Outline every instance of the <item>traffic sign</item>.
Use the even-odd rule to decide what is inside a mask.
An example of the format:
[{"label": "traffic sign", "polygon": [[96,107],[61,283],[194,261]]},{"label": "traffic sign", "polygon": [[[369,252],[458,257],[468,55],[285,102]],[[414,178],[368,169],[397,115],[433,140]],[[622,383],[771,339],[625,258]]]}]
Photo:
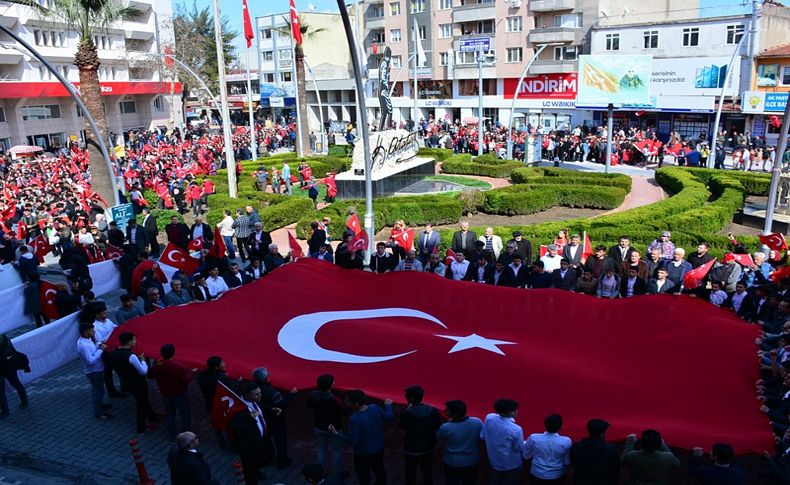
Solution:
[{"label": "traffic sign", "polygon": [[476,37],[474,38],[468,38],[460,40],[459,49],[462,52],[491,51],[491,41],[490,37]]},{"label": "traffic sign", "polygon": [[110,220],[116,222],[118,229],[125,233],[129,220],[135,217],[133,211],[132,203],[128,203],[110,207]]}]

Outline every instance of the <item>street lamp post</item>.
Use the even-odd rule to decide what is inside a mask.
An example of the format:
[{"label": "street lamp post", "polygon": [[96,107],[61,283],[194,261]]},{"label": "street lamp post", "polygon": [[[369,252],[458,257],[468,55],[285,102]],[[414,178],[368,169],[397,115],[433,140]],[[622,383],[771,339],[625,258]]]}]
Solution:
[{"label": "street lamp post", "polygon": [[484,57],[482,45],[479,46],[477,55],[478,73],[478,156],[481,156],[483,152],[483,145],[484,141],[483,132],[484,125],[483,120],[483,71]]},{"label": "street lamp post", "polygon": [[725,81],[722,86],[715,118],[711,144],[711,152],[707,163],[709,169],[714,167],[717,154],[717,145],[720,121],[727,86],[732,78],[733,67],[736,59],[741,51],[742,45],[751,32],[751,30],[744,33],[744,34],[734,50],[727,68],[727,76]]},{"label": "street lamp post", "polygon": [[218,72],[221,103],[219,108],[222,119],[227,173],[230,198],[237,198],[236,173],[236,168],[234,152],[232,142],[230,119],[228,111],[227,88],[225,78],[225,63],[223,46],[224,46],[221,27],[219,0],[212,0],[214,12],[214,20],[215,38],[218,66]]},{"label": "street lamp post", "polygon": [[787,146],[788,130],[790,130],[790,101],[786,106],[779,139],[772,169],[772,175],[765,220],[763,232],[765,234],[772,232],[772,227],[777,197],[777,193],[781,175],[782,163]]},{"label": "street lamp post", "polygon": [[313,83],[316,94],[319,109],[320,127],[319,131],[321,134],[321,152],[326,153],[325,131],[324,124],[323,108],[320,93],[317,86],[316,77],[311,67],[305,57],[304,61],[306,67],[312,78]]},{"label": "street lamp post", "polygon": [[550,46],[563,45],[559,43],[551,43],[549,44],[543,44],[539,46],[538,50],[534,53],[532,57],[525,67],[518,81],[511,105],[510,110],[510,114],[508,126],[507,143],[507,159],[512,161],[513,155],[514,143],[512,135],[513,120],[514,116],[515,104],[519,94],[520,94],[523,82],[531,66],[534,62],[537,59],[544,49]]}]

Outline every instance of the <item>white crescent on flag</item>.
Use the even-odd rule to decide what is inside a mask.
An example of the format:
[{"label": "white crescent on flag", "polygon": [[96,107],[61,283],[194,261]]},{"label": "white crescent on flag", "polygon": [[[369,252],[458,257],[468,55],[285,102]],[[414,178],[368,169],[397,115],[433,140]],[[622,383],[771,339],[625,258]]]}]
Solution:
[{"label": "white crescent on flag", "polygon": [[[51,289],[47,289],[49,290],[46,290],[44,295],[46,303],[49,304],[54,304],[54,296],[56,294],[56,290]],[[53,296],[51,299],[50,296],[51,293]]]},{"label": "white crescent on flag", "polygon": [[179,250],[172,250],[167,253],[166,258],[171,261],[173,262],[180,263],[185,261],[184,257]]},{"label": "white crescent on flag", "polygon": [[370,319],[390,317],[408,317],[424,319],[434,323],[446,329],[447,328],[440,320],[422,311],[405,308],[384,308],[376,309],[349,311],[331,311],[306,314],[295,317],[288,321],[280,330],[278,334],[278,343],[284,351],[294,356],[305,360],[356,364],[375,363],[396,359],[417,352],[414,350],[394,355],[380,356],[367,356],[341,352],[323,348],[316,341],[316,335],[321,328],[333,321],[342,320],[351,320]]}]

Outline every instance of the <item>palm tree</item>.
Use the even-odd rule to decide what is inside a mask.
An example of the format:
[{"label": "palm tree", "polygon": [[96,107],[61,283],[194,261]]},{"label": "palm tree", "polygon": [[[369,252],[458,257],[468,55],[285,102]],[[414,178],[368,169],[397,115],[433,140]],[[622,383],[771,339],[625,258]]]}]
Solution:
[{"label": "palm tree", "polygon": [[[115,0],[54,0],[49,8],[42,7],[34,0],[7,0],[13,3],[28,6],[37,11],[45,19],[61,21],[70,29],[80,35],[74,62],[79,72],[80,96],[104,138],[108,139],[107,117],[102,103],[98,72],[100,62],[96,46],[93,41],[93,35],[109,28],[118,21],[133,19],[140,15],[141,11],[133,7],[123,6]],[[110,204],[114,198],[113,174],[104,160],[98,145],[86,119],[86,142],[89,154],[92,189]]]},{"label": "palm tree", "polygon": [[[307,97],[305,72],[304,51],[302,44],[295,41],[295,50],[294,57],[296,65],[297,89],[299,101],[298,107],[297,120],[301,129],[301,145],[303,148],[303,153],[296,153],[299,157],[311,156],[312,152],[309,140],[309,126],[307,112],[307,105],[306,101]],[[325,27],[314,28],[304,21],[301,15],[299,17],[299,26],[302,36],[303,41],[308,40],[314,40],[317,35],[327,30]],[[277,29],[281,35],[292,36],[292,32],[290,19],[284,17],[288,25],[288,29]],[[297,142],[297,151],[299,145]]]}]

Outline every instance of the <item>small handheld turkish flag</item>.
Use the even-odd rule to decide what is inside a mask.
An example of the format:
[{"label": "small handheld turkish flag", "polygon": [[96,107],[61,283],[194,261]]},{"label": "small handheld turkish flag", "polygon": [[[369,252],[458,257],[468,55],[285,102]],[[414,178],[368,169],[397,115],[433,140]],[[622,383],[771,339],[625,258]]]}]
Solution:
[{"label": "small handheld turkish flag", "polygon": [[114,259],[119,258],[123,256],[123,251],[120,249],[112,245],[108,244],[107,246],[106,253],[106,258],[109,259]]},{"label": "small handheld turkish flag", "polygon": [[41,280],[40,293],[40,302],[42,313],[50,319],[55,320],[60,317],[55,301],[55,297],[57,290],[54,284],[45,280]]},{"label": "small handheld turkish flag", "polygon": [[290,231],[288,231],[288,241],[292,259],[294,260],[297,258],[304,257],[303,251],[301,247],[296,239]]},{"label": "small handheld turkish flag", "polygon": [[542,257],[548,253],[548,246],[546,245],[540,245],[539,252],[539,256]]},{"label": "small handheld turkish flag", "polygon": [[759,238],[760,242],[765,245],[770,249],[777,251],[783,251],[788,249],[788,246],[784,237],[782,233],[769,233],[771,234],[760,235]]},{"label": "small handheld turkish flag", "polygon": [[209,254],[219,259],[224,258],[227,250],[224,240],[220,233],[219,228],[215,228],[214,233],[214,237],[213,242],[209,250]]},{"label": "small handheld turkish flag", "polygon": [[368,247],[368,242],[369,242],[367,234],[365,231],[361,231],[354,236],[349,243],[349,248],[353,251],[366,250]]},{"label": "small handheld turkish flag", "polygon": [[202,237],[198,237],[189,242],[188,249],[188,250],[193,252],[202,250],[204,246],[204,242]]},{"label": "small handheld turkish flag", "polygon": [[313,175],[312,170],[312,168],[308,166],[304,169],[299,171],[300,172],[305,180],[309,180],[312,175]]},{"label": "small handheld turkish flag", "polygon": [[16,237],[19,240],[25,240],[27,236],[28,232],[26,223],[22,221],[17,222]]},{"label": "small handheld turkish flag", "polygon": [[403,247],[405,251],[413,250],[414,240],[414,236],[415,232],[414,229],[408,229],[392,237],[399,246]]},{"label": "small handheld turkish flag", "polygon": [[694,289],[698,287],[706,276],[716,261],[716,258],[714,258],[703,265],[688,272],[684,275],[683,284],[686,289]]},{"label": "small handheld turkish flag", "polygon": [[246,405],[242,402],[241,398],[220,381],[217,385],[212,406],[211,421],[212,427],[217,430],[227,430],[232,416],[237,412],[246,409]]},{"label": "small handheld turkish flag", "polygon": [[35,255],[40,263],[44,263],[44,257],[52,251],[52,248],[48,241],[42,236],[44,235],[40,235],[31,240],[29,244],[32,248]]},{"label": "small handheld turkish flag", "polygon": [[585,263],[588,258],[594,254],[592,245],[589,236],[585,230],[584,235],[584,239],[581,258],[580,259],[581,263]]},{"label": "small handheld turkish flag", "polygon": [[446,265],[450,265],[455,258],[456,254],[452,249],[447,249],[445,259],[445,263]]},{"label": "small handheld turkish flag", "polygon": [[353,233],[355,236],[359,234],[363,230],[357,213],[354,213],[347,217],[346,225]]},{"label": "small handheld turkish flag", "polygon": [[170,242],[169,242],[162,253],[159,263],[171,266],[180,269],[186,273],[191,275],[196,270],[200,263],[197,259],[192,257],[188,252]]}]

